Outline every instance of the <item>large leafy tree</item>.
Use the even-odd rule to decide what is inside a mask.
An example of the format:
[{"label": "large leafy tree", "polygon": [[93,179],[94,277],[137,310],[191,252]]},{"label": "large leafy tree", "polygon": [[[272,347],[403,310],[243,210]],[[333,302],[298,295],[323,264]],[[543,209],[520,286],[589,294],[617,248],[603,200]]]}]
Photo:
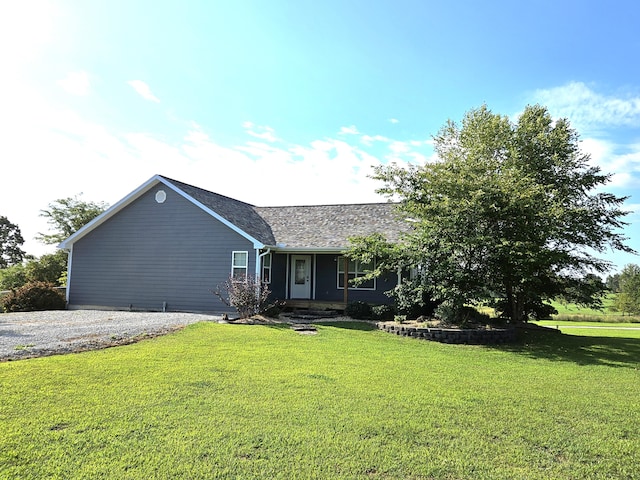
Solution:
[{"label": "large leafy tree", "polygon": [[0,268],[4,268],[21,263],[26,254],[20,247],[25,243],[18,226],[10,222],[6,216],[0,216]]},{"label": "large leafy tree", "polygon": [[71,197],[58,199],[48,205],[48,208],[41,210],[40,216],[45,217],[52,228],[54,233],[45,234],[39,233],[37,238],[45,244],[56,244],[61,242],[77,231],[86,224],[106,210],[108,206],[105,202],[99,202],[83,201],[78,197],[82,194]]},{"label": "large leafy tree", "polygon": [[588,162],[590,157],[579,150],[578,136],[565,119],[554,121],[546,109],[537,105],[527,107],[516,122],[492,112],[485,106],[468,112],[460,124],[448,121],[434,138],[437,161],[405,168],[394,164],[377,168],[373,177],[385,185],[378,191],[398,201],[400,214],[407,220],[408,232],[400,244],[393,246],[384,243],[380,238],[354,239],[350,256],[367,259],[374,249],[379,260],[374,276],[384,269],[414,268],[414,273],[399,287],[406,292],[414,292],[414,301],[423,302],[425,289],[435,299],[447,303],[449,312],[462,311],[464,305],[490,301],[504,316],[517,320],[548,313],[551,308],[544,301],[560,296],[592,306],[599,306],[603,284],[592,274],[606,272],[611,265],[596,256],[608,248],[631,251],[618,229],[624,225],[623,198],[598,191],[610,178]]}]

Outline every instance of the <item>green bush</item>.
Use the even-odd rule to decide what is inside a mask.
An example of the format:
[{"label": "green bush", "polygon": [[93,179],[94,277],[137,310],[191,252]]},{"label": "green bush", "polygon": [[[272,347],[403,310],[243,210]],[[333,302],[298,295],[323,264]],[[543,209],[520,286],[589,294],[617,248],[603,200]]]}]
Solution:
[{"label": "green bush", "polygon": [[418,282],[403,279],[403,281],[388,293],[394,300],[396,307],[397,313],[405,316],[410,319],[415,319],[421,316],[428,317],[434,316],[434,312],[440,303],[432,299],[433,292],[426,286]]},{"label": "green bush", "polygon": [[382,304],[384,305],[374,305],[371,307],[372,317],[375,320],[380,320],[384,321],[393,320],[394,316],[396,313],[395,309],[392,305],[388,305]]},{"label": "green bush", "polygon": [[436,308],[434,315],[438,319],[445,324],[457,325],[461,327],[465,327],[473,325],[486,324],[490,322],[490,316],[480,312],[474,308],[469,306],[464,306],[454,305],[449,302],[444,302]]},{"label": "green bush", "polygon": [[268,317],[277,318],[283,311],[286,305],[285,301],[275,301],[275,302],[265,307],[261,313]]},{"label": "green bush", "polygon": [[66,304],[64,296],[56,289],[54,284],[45,282],[36,281],[28,283],[19,288],[12,290],[0,300],[0,305],[4,312],[22,312],[52,310],[61,310],[65,309]]},{"label": "green bush", "polygon": [[353,319],[372,319],[372,309],[371,305],[365,302],[359,301],[348,303],[345,309],[345,314]]}]

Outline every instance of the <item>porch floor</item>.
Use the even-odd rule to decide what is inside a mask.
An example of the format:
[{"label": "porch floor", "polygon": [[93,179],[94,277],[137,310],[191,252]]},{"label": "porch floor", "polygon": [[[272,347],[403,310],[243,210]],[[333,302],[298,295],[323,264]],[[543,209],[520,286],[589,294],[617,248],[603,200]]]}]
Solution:
[{"label": "porch floor", "polygon": [[327,310],[344,311],[346,307],[346,303],[342,302],[322,301],[317,300],[297,299],[289,299],[284,301],[287,308],[288,307],[298,309],[323,310]]}]

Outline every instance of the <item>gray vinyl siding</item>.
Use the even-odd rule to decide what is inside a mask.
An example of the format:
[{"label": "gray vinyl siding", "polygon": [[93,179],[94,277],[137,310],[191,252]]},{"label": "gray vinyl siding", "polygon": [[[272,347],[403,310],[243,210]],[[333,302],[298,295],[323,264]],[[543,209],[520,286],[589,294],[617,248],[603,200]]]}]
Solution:
[{"label": "gray vinyl siding", "polygon": [[[85,306],[161,310],[165,301],[169,310],[178,311],[227,312],[231,310],[210,292],[228,279],[231,272],[231,251],[248,251],[248,273],[255,273],[255,251],[251,242],[168,188],[158,185],[126,207],[73,245],[69,295],[70,306]],[[167,193],[166,201],[160,205],[153,197],[160,188]]]}]

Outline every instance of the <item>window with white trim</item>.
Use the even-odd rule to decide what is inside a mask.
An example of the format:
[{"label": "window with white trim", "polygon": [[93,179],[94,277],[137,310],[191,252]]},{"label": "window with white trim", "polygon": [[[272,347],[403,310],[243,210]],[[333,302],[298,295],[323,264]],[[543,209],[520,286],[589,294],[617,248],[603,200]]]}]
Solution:
[{"label": "window with white trim", "polygon": [[264,255],[263,259],[262,268],[262,281],[267,284],[271,284],[271,273],[272,253],[267,253],[269,254]]},{"label": "window with white trim", "polygon": [[248,271],[248,251],[232,251],[232,268],[231,275],[233,279],[246,279]]},{"label": "window with white trim", "polygon": [[[363,263],[357,260],[348,259],[348,271],[347,273],[348,281],[362,277],[367,273],[374,269],[374,265],[371,263]],[[337,262],[337,281],[338,289],[344,289],[344,265],[345,267],[344,257],[338,257]],[[350,281],[348,287],[349,289],[358,290],[375,290],[376,286],[375,279],[371,279],[357,285],[353,285]]]}]

